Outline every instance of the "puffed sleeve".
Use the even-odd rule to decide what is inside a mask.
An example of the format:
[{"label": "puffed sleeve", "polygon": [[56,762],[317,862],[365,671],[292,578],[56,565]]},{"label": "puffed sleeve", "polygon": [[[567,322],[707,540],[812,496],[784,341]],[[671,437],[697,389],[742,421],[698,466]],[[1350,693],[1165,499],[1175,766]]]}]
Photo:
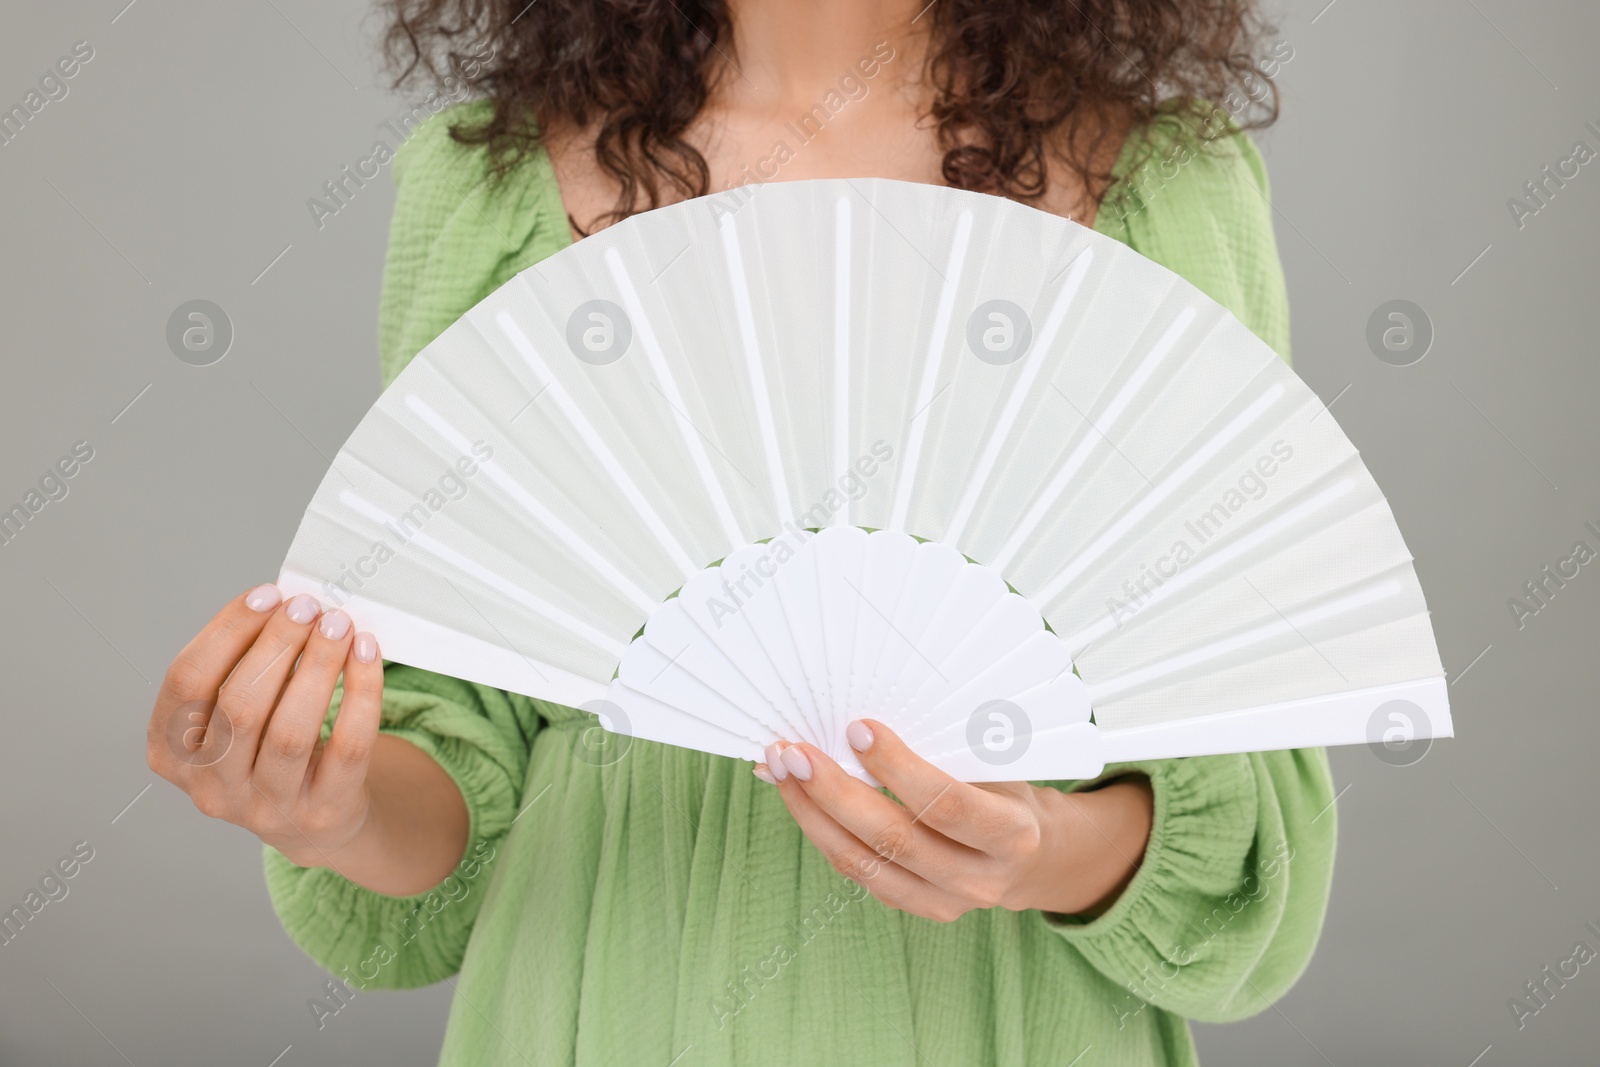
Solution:
[{"label": "puffed sleeve", "polygon": [[[1152,784],[1155,804],[1152,830],[1141,868],[1111,908],[1093,920],[1046,916],[1050,926],[1102,973],[1130,992],[1121,1011],[1136,1012],[1146,1003],[1201,1021],[1229,1021],[1260,1012],[1290,987],[1307,966],[1321,931],[1331,882],[1336,835],[1333,787],[1325,750],[1307,749],[1112,765],[1098,781],[1067,786],[1086,789],[1126,774],[1144,774]],[[1242,134],[1219,139],[1200,152],[1183,146],[1174,129],[1153,135],[1145,167],[1134,170],[1122,193],[1105,204],[1097,227],[1186,278],[1228,309],[1287,360],[1289,335],[1287,297],[1276,245],[1265,169],[1256,147]]]},{"label": "puffed sleeve", "polygon": [[[272,902],[289,936],[323,966],[354,987],[405,988],[437,982],[458,970],[501,842],[518,810],[533,739],[544,721],[537,700],[391,662],[385,666],[381,731],[407,740],[437,761],[459,787],[470,815],[469,845],[457,869],[430,892],[404,898],[384,896],[354,884],[328,868],[300,868],[270,847],[264,851],[265,876]],[[392,166],[397,195],[384,271],[379,330],[383,380],[387,385],[428,342],[512,275],[567,243],[567,222],[545,159],[532,159],[529,172],[495,189],[489,186],[484,151],[455,143],[447,134],[450,122],[478,117],[483,103],[458,105],[426,122],[398,150]],[[342,700],[342,689],[335,694],[323,731],[326,737]]]}]

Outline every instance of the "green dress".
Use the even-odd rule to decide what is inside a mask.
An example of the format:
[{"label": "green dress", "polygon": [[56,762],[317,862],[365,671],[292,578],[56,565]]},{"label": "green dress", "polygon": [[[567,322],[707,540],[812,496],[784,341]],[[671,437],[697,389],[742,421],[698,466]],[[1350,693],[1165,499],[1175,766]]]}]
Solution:
[{"label": "green dress", "polygon": [[[471,814],[470,846],[458,870],[430,894],[395,899],[358,887],[328,869],[300,869],[269,848],[264,861],[271,898],[291,938],[353,989],[419,987],[460,973],[440,1063],[448,1065],[901,1065],[1194,1064],[1186,1020],[1227,1021],[1257,1013],[1287,990],[1307,964],[1324,919],[1336,835],[1330,772],[1322,749],[1156,761],[1133,765],[1154,783],[1154,822],[1143,866],[1114,906],[1093,921],[992,909],[944,925],[889,909],[837,874],[799,831],[773,788],[755,779],[747,763],[649,742],[594,750],[584,713],[393,663],[386,667],[383,729],[414,743],[438,761],[459,785]],[[485,184],[484,152],[452,143],[445,127],[464,113],[452,110],[428,122],[401,148],[393,164],[397,198],[381,302],[380,339],[385,383],[434,337],[500,284],[571,241],[557,186],[542,152],[496,193]],[[1287,356],[1287,305],[1260,155],[1243,135],[1189,160],[1153,128],[1131,138],[1119,164],[1123,195],[1104,204],[1094,226],[1189,279]],[[1148,167],[1125,174],[1139,136],[1155,150]]]}]

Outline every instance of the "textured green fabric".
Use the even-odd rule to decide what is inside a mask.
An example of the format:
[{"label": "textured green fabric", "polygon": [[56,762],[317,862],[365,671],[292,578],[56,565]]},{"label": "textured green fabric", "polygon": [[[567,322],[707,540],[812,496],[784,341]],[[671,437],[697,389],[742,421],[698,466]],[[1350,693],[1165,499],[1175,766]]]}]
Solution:
[{"label": "textured green fabric", "polygon": [[[441,1060],[448,1065],[658,1064],[1085,1065],[1190,1064],[1196,1061],[1185,1019],[1228,1021],[1259,1012],[1304,969],[1322,926],[1336,835],[1329,770],[1322,750],[1156,761],[1106,772],[1144,771],[1154,784],[1155,822],[1143,866],[1114,907],[1092,922],[993,909],[945,926],[888,909],[834,872],[796,828],[775,790],[753,778],[746,763],[638,741],[619,758],[595,755],[582,713],[400,665],[387,666],[384,729],[419,744],[458,782],[471,813],[471,844],[460,868],[432,893],[400,900],[358,888],[328,869],[300,869],[269,848],[264,859],[272,901],[293,940],[354,988],[413,987],[460,975]],[[512,275],[569,243],[565,214],[546,159],[535,159],[498,194],[486,187],[483,154],[451,143],[444,127],[460,113],[431,120],[399,153],[394,165],[398,196],[384,285],[380,332],[385,382],[450,323]],[[1103,207],[1095,226],[1193,281],[1286,356],[1287,309],[1260,155],[1243,136],[1176,164],[1169,135],[1145,130],[1152,164]],[[1137,142],[1130,142],[1118,167],[1126,174]]]}]

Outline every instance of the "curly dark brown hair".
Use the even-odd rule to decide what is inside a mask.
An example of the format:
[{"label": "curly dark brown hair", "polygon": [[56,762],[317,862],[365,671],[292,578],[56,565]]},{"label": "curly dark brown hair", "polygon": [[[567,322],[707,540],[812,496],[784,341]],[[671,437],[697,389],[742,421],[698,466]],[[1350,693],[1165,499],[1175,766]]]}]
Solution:
[{"label": "curly dark brown hair", "polygon": [[[943,154],[942,177],[951,186],[1035,202],[1047,191],[1052,161],[1069,168],[1096,199],[1108,191],[1114,175],[1093,165],[1106,138],[1150,123],[1172,122],[1190,143],[1271,124],[1279,112],[1271,64],[1260,59],[1268,27],[1251,0],[937,0],[920,16],[929,22],[925,76],[934,96],[929,113]],[[611,220],[711,191],[707,161],[684,136],[711,96],[720,61],[733,51],[732,16],[724,0],[384,0],[388,23],[382,46],[396,89],[422,79],[492,100],[492,111],[482,123],[456,123],[449,132],[458,143],[487,146],[497,182],[538,147],[540,129],[596,129],[596,162],[621,188]]]}]

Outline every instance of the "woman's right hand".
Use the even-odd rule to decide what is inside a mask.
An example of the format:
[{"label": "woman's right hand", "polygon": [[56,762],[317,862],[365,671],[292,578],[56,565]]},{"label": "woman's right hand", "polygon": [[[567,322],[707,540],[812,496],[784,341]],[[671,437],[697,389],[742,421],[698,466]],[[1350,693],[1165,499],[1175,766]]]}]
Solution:
[{"label": "woman's right hand", "polygon": [[[165,675],[149,724],[146,755],[151,769],[187,793],[201,813],[242,826],[300,866],[339,867],[336,857],[361,834],[373,805],[368,777],[379,728],[384,670],[373,635],[355,632],[350,616],[339,610],[324,612],[313,596],[301,594],[284,603],[277,587],[269,584],[251,590],[227,604],[177,656]],[[344,697],[331,735],[324,745],[320,731],[341,672],[344,676]]]}]

